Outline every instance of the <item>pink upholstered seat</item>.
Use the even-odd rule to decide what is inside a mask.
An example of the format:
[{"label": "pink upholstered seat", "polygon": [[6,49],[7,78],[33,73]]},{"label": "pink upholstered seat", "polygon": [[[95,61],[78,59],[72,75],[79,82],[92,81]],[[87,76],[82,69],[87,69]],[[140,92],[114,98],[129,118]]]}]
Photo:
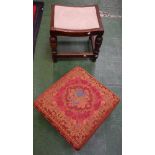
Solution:
[{"label": "pink upholstered seat", "polygon": [[99,24],[96,12],[96,10],[95,6],[83,7],[71,7],[55,5],[54,14],[54,27],[56,28],[72,30],[81,30],[90,29],[99,28]]}]

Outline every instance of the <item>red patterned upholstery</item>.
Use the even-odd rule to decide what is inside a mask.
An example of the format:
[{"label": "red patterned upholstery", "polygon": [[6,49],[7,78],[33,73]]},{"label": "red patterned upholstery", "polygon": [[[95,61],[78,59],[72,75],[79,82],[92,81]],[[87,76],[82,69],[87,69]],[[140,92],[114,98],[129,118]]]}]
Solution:
[{"label": "red patterned upholstery", "polygon": [[73,147],[78,150],[84,145],[91,136],[117,105],[120,99],[111,91],[99,82],[97,80],[81,67],[76,67],[66,74],[56,82],[43,93],[36,99],[34,104],[38,111],[42,113],[45,118],[59,131],[62,136],[64,136],[67,141],[72,144]]}]

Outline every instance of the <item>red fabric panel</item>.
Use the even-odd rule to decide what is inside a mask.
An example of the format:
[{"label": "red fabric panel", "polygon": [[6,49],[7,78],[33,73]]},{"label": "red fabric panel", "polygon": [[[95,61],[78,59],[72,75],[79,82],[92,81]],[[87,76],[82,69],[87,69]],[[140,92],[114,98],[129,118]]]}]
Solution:
[{"label": "red fabric panel", "polygon": [[36,14],[36,6],[37,5],[33,4],[33,21],[34,19],[34,18]]}]

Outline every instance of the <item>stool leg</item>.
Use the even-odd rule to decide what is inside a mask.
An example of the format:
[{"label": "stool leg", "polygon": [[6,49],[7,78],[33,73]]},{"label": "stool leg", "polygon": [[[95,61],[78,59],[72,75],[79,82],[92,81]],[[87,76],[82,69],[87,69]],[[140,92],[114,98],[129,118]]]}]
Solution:
[{"label": "stool leg", "polygon": [[103,34],[98,34],[95,39],[95,48],[93,52],[94,53],[94,57],[93,57],[92,61],[96,61],[96,60],[98,57],[100,47],[102,43],[103,37],[102,39]]},{"label": "stool leg", "polygon": [[50,36],[50,42],[52,50],[52,56],[53,62],[57,62],[57,37],[55,36]]}]

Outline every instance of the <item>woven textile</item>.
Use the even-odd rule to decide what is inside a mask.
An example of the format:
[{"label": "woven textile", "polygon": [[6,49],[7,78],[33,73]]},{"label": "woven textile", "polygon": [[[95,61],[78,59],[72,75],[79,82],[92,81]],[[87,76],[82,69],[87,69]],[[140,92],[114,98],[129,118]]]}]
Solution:
[{"label": "woven textile", "polygon": [[97,17],[96,10],[95,6],[85,7],[71,7],[55,5],[54,14],[54,27],[57,28],[63,29],[76,30],[81,30],[88,29],[99,28],[98,18]]},{"label": "woven textile", "polygon": [[96,130],[112,111],[119,102],[119,98],[111,91],[98,81],[86,71],[80,67],[75,67],[56,82],[43,93],[35,100],[34,105],[38,111],[42,113],[43,115],[60,133],[76,150],[79,150],[87,141]]},{"label": "woven textile", "polygon": [[45,2],[41,2],[33,1],[33,53],[34,55],[35,48],[37,37],[39,30],[42,16],[44,3]]},{"label": "woven textile", "polygon": [[36,14],[36,6],[37,5],[33,4],[33,21],[34,19],[34,18]]}]

